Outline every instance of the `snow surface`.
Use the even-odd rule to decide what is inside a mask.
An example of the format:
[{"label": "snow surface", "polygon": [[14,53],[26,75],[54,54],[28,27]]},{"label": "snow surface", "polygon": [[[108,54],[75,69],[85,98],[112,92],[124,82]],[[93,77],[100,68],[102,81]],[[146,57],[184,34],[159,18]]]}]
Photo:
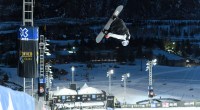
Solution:
[{"label": "snow surface", "polygon": [[[147,93],[148,89],[148,73],[149,72],[145,71],[146,65],[146,60],[142,60],[142,72],[141,69],[141,60],[136,60],[135,65],[120,65],[116,63],[103,63],[95,64],[93,69],[87,69],[85,64],[80,63],[60,64],[53,65],[53,67],[66,70],[69,74],[53,80],[53,85],[52,90],[56,91],[57,87],[62,88],[66,87],[69,88],[70,81],[71,77],[71,65],[76,67],[74,72],[75,76],[75,82],[80,89],[86,82],[91,87],[108,92],[108,77],[106,77],[106,74],[109,69],[114,69],[114,73],[112,76],[112,85],[111,89],[112,89],[111,93],[116,96],[117,99],[121,102],[123,102],[124,96],[124,92],[123,83],[121,80],[121,76],[125,73],[130,73],[131,77],[127,81],[127,88],[125,100],[127,104],[134,104],[139,101],[148,99]],[[189,67],[175,67],[161,66],[157,65],[153,67],[153,85],[156,96],[155,98],[175,98],[184,101],[198,101],[200,98],[199,92],[200,90],[200,73],[199,75],[200,68],[199,66]],[[0,67],[4,72],[8,73],[10,78],[9,80],[17,83],[23,85],[23,80],[17,76],[17,68],[12,68]],[[1,106],[7,110],[3,104],[4,101],[9,101],[9,92],[3,93],[2,90],[7,88],[2,88],[4,89],[0,89]],[[163,108],[163,110],[181,110],[179,109],[185,110],[189,109],[192,110],[196,110],[200,109],[195,107],[191,108]],[[18,99],[14,99],[11,94],[13,102],[20,99],[18,95],[14,97]],[[34,84],[35,92],[37,91],[37,79]],[[86,73],[89,73],[89,81],[85,79]],[[125,110],[133,110],[133,108],[129,109],[122,109]],[[145,110],[150,110],[153,108],[149,108]],[[116,68],[112,68],[114,67],[115,66]],[[141,109],[136,108],[139,110]],[[5,106],[8,107],[8,105]],[[155,110],[155,108],[152,109]]]},{"label": "snow surface", "polygon": [[[199,110],[199,108],[195,107],[189,107],[185,108],[181,107],[177,107],[175,108],[116,108],[113,110]],[[104,109],[96,109],[99,110],[106,110]],[[110,110],[112,110],[111,108]],[[94,110],[94,109],[93,108],[93,110]]]},{"label": "snow surface", "polygon": [[34,98],[27,94],[23,92],[14,91],[8,88],[1,86],[0,87],[0,110],[35,110],[35,103]]},{"label": "snow surface", "polygon": [[[76,63],[58,65],[54,65],[54,67],[68,71],[70,73],[66,76],[61,78],[61,80],[55,79],[53,82],[53,88],[56,88],[58,86],[62,87],[63,86],[68,87],[71,77],[71,72],[70,68],[72,65],[76,66],[75,73],[75,78],[76,82],[79,87],[83,86],[85,82],[92,87],[108,92],[108,79],[106,76],[107,71],[112,67],[115,65],[119,66],[119,68],[114,68],[114,74],[112,77],[112,94],[116,96],[119,101],[122,102],[123,100],[124,94],[123,82],[121,82],[121,78],[122,74],[130,72],[131,76],[128,80],[126,94],[127,92],[126,98],[126,102],[129,104],[133,104],[139,101],[143,100],[148,99],[147,93],[148,91],[148,72],[144,71],[146,67],[145,63],[147,62],[143,60],[143,64],[142,65],[143,71],[140,71],[141,67],[139,66],[141,65],[139,59],[137,62],[136,60],[136,65],[120,65],[112,63],[103,64],[96,64],[94,68],[90,70],[91,69],[86,69],[85,65],[83,64],[74,64]],[[200,72],[200,67],[197,66],[188,68],[186,67],[174,67],[162,66],[156,65],[158,66],[153,67],[153,84],[154,90],[157,96],[154,98],[176,98],[180,100],[185,101],[198,100],[200,97],[199,93],[200,87],[199,88],[200,81],[200,77],[199,70]],[[89,73],[90,81],[89,79],[89,83],[84,77],[86,73]],[[66,79],[70,79],[68,81],[64,80]],[[193,90],[190,89],[192,88]]]}]

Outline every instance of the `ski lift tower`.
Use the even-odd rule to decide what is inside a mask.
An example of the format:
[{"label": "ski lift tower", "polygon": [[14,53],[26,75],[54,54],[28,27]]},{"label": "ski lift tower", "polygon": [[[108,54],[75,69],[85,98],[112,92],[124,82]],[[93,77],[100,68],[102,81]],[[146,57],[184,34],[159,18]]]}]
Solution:
[{"label": "ski lift tower", "polygon": [[18,39],[19,39],[19,52],[18,71],[18,75],[23,78],[24,78],[24,91],[32,96],[33,96],[33,78],[37,78],[38,76],[38,42],[39,28],[33,26],[33,14],[34,0],[23,0],[23,13],[22,11],[23,18],[22,16],[23,23],[21,27],[19,29]]},{"label": "ski lift tower", "polygon": [[147,64],[146,71],[149,71],[149,81],[148,92],[148,96],[149,98],[153,98],[155,95],[153,91],[153,87],[152,82],[153,84],[152,79],[152,67],[156,65],[157,60],[156,59],[149,61],[147,61],[147,62],[146,66]]}]

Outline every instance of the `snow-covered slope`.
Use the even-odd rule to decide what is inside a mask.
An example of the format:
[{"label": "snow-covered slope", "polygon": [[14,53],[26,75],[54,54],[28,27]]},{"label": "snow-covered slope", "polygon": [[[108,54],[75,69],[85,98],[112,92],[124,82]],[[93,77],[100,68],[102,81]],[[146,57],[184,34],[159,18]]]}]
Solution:
[{"label": "snow-covered slope", "polygon": [[[116,97],[120,102],[124,102],[124,92],[123,83],[121,79],[122,74],[130,72],[131,76],[132,77],[128,78],[126,95],[125,99],[128,104],[134,104],[139,101],[143,100],[148,99],[147,93],[148,89],[148,72],[144,71],[146,67],[146,61],[142,59],[142,65],[143,71],[141,71],[141,60],[136,60],[135,65],[120,65],[116,63],[109,63],[95,64],[94,68],[90,69],[87,69],[86,65],[81,63],[59,64],[53,65],[53,67],[66,70],[69,74],[65,75],[53,80],[53,85],[52,90],[56,91],[57,87],[61,88],[65,87],[69,87],[70,82],[71,78],[71,67],[72,65],[76,67],[74,72],[75,74],[75,81],[78,87],[82,87],[86,83],[92,87],[108,92],[108,79],[106,76],[107,71],[111,68],[115,69],[112,78],[112,94],[116,96]],[[186,67],[175,67],[161,66],[157,65],[153,67],[153,85],[156,96],[155,98],[175,98],[184,101],[198,101],[200,98],[199,92],[200,88],[199,86],[200,82],[200,77],[199,70],[200,72],[200,67],[197,66],[188,68]],[[1,90],[5,89],[5,91],[0,91],[1,106],[5,108],[5,101],[7,107],[9,100],[9,94],[14,92],[2,86]],[[9,75],[13,81],[17,81],[23,85],[21,79],[17,77],[16,73],[16,69],[5,68],[1,67],[5,72],[11,74]],[[20,100],[22,95],[15,96],[11,95],[10,96],[14,98],[12,102],[17,102],[16,98]],[[86,73],[89,73],[89,82],[85,77]],[[17,92],[14,94],[19,94],[22,92]],[[32,99],[30,103],[34,103]],[[21,102],[25,104],[29,102]],[[35,82],[35,86],[38,84]],[[117,68],[112,68],[115,66]],[[29,98],[31,96],[26,96]],[[15,107],[13,103],[13,107]]]},{"label": "snow-covered slope", "polygon": [[[95,64],[95,67],[92,69],[87,69],[85,65],[83,64],[71,63],[73,64],[54,65],[54,67],[68,71],[69,74],[60,78],[62,80],[56,79],[53,82],[53,88],[57,89],[56,88],[57,86],[61,87],[65,86],[66,88],[70,82],[71,78],[71,72],[70,68],[72,65],[76,66],[75,73],[75,81],[78,85],[78,87],[82,87],[83,86],[85,82],[92,87],[108,92],[108,79],[106,76],[107,71],[115,65],[116,65],[120,68],[113,68],[114,70],[114,74],[112,77],[112,94],[114,94],[120,102],[123,102],[124,92],[124,88],[122,87],[123,83],[121,80],[122,74],[129,73],[131,74],[131,76],[128,80],[127,87],[127,92],[126,99],[127,103],[132,104],[145,99],[148,99],[147,93],[148,91],[148,72],[144,71],[146,67],[146,61],[143,60],[142,67],[143,71],[139,71],[141,70],[141,61],[137,60],[135,65],[120,65],[111,63],[103,64],[105,63],[99,64]],[[183,101],[194,100],[198,100],[200,97],[199,93],[200,87],[198,86],[200,83],[200,74],[199,76],[200,67],[197,66],[188,68],[186,67],[174,67],[162,66],[156,65],[153,69],[153,85],[156,96],[157,94],[156,98],[176,98]],[[85,78],[86,73],[89,73],[90,80],[88,82]],[[70,79],[66,81],[65,79]]]},{"label": "snow-covered slope", "polygon": [[14,91],[8,88],[1,86],[0,87],[0,110],[35,110],[35,102],[34,98],[27,94],[23,92]]}]

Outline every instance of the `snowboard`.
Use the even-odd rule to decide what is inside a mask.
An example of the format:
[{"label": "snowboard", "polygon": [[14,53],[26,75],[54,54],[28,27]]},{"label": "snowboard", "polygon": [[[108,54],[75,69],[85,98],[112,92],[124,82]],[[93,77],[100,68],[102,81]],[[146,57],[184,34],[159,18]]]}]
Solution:
[{"label": "snowboard", "polygon": [[101,31],[96,38],[96,42],[98,43],[102,40],[106,33],[107,32],[105,31],[109,29],[111,24],[120,13],[122,11],[123,7],[123,5],[119,5],[121,6],[118,6],[115,10],[113,14],[110,18],[109,20]]}]

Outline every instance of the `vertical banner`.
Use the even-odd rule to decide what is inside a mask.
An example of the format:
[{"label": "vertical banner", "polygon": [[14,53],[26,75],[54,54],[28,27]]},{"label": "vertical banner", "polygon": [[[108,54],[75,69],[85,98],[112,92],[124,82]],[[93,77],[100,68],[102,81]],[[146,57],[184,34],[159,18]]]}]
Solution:
[{"label": "vertical banner", "polygon": [[39,34],[38,27],[20,27],[18,36],[19,44],[19,53],[18,70],[18,74],[20,77],[31,78],[37,78],[38,76],[38,38]]}]

